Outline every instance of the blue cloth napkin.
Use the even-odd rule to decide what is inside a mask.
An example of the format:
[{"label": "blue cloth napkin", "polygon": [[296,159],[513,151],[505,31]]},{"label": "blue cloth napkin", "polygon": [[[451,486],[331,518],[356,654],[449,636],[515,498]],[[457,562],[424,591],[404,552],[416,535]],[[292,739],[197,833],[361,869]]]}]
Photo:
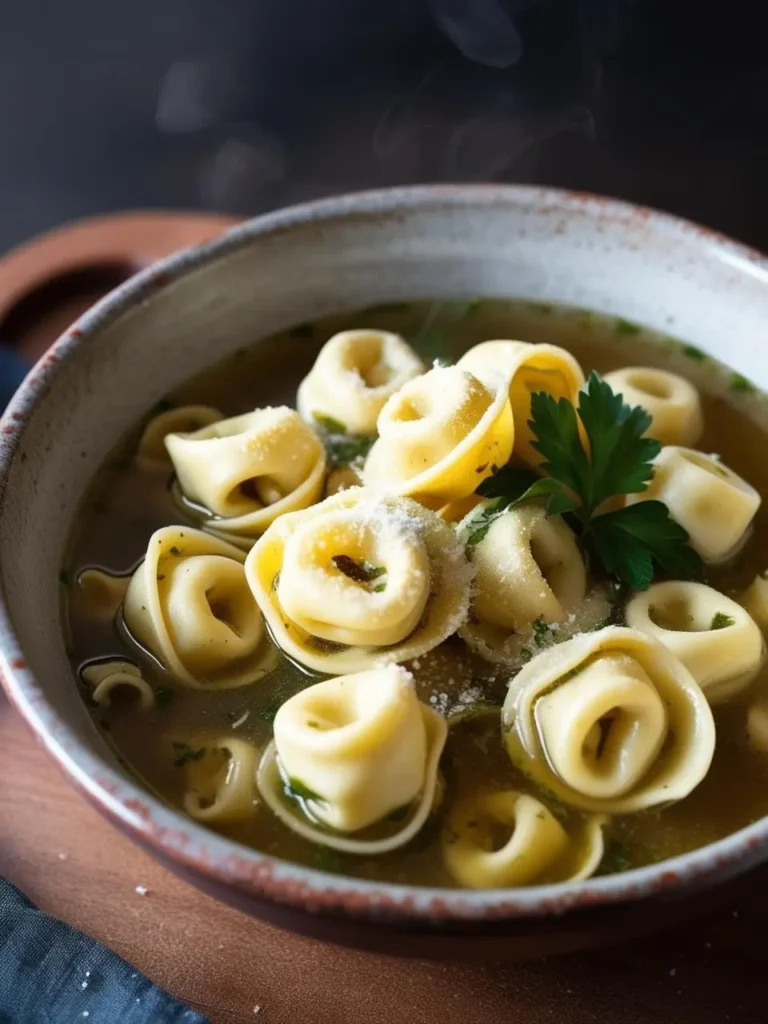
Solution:
[{"label": "blue cloth napkin", "polygon": [[177,1001],[104,946],[40,911],[6,880],[0,878],[0,1024],[209,1024],[204,1017]]}]

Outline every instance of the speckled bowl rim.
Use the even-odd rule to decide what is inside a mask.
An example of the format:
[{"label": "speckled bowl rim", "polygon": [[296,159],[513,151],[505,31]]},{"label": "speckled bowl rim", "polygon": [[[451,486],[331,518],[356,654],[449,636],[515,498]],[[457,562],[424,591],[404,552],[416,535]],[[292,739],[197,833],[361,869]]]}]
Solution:
[{"label": "speckled bowl rim", "polygon": [[[220,885],[311,912],[389,922],[433,925],[533,918],[687,891],[736,875],[768,857],[768,816],[720,841],[652,866],[580,882],[507,890],[470,891],[374,882],[334,875],[259,853],[206,829],[172,809],[88,749],[49,704],[29,668],[12,626],[4,592],[0,592],[0,673],[6,693],[41,742],[77,786],[99,809],[157,854]],[[410,210],[446,207],[469,210],[497,205],[568,217],[586,216],[609,224],[612,230],[643,230],[659,238],[683,238],[700,246],[703,254],[768,284],[768,258],[709,229],[655,210],[597,196],[529,186],[441,185],[399,188],[344,195],[278,210],[241,224],[209,243],[177,253],[131,278],[88,311],[56,342],[20,387],[0,422],[0,519],[11,463],[23,444],[26,424],[57,382],[63,362],[88,345],[96,334],[138,303],[184,275],[248,246],[253,239],[283,234],[300,225],[324,225],[363,215],[407,214]]]}]

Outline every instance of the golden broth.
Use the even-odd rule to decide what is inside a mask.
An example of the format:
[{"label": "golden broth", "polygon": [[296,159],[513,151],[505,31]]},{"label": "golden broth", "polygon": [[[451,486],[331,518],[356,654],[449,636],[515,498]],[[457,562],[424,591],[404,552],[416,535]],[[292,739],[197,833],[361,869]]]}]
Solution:
[{"label": "golden broth", "polygon": [[[396,331],[416,345],[428,361],[441,356],[453,361],[469,347],[491,337],[553,342],[572,351],[587,374],[592,368],[604,373],[628,365],[657,366],[687,375],[701,389],[706,427],[699,448],[714,452],[763,494],[768,484],[768,461],[761,452],[766,434],[755,422],[761,418],[760,398],[743,378],[722,369],[695,349],[623,321],[540,304],[491,300],[465,303],[399,303],[303,325],[237,353],[169,396],[171,404],[211,404],[231,417],[262,405],[295,404],[296,389],[324,342],[338,330],[364,326]],[[93,711],[96,719],[136,777],[175,807],[181,807],[186,773],[173,743],[202,743],[224,737],[247,738],[262,749],[271,736],[271,723],[279,703],[316,679],[281,657],[275,670],[263,681],[232,691],[205,692],[176,687],[158,667],[145,673],[161,689],[158,706],[146,712],[129,702]],[[715,709],[717,747],[709,775],[689,797],[672,807],[612,819],[601,873],[654,862],[714,841],[768,813],[768,755],[755,754],[746,743],[746,704],[758,691],[768,693],[768,666],[748,692]],[[128,655],[112,622],[94,622],[73,582],[82,567],[97,565],[115,572],[129,572],[144,555],[148,536],[158,527],[182,521],[165,475],[142,472],[130,465],[138,430],[98,475],[80,514],[63,573],[74,672],[95,658]],[[531,788],[512,765],[501,742],[498,710],[510,672],[470,654],[456,637],[410,665],[422,699],[453,718],[442,765],[448,802],[461,793],[502,787]],[[439,838],[441,809],[412,842],[400,850],[375,857],[358,857],[320,848],[294,834],[259,803],[250,822],[220,830],[247,845],[293,860],[350,875],[416,884],[455,885],[442,863]],[[768,565],[768,505],[762,505],[746,546],[731,564],[707,569],[707,583],[729,595],[737,593]]]}]

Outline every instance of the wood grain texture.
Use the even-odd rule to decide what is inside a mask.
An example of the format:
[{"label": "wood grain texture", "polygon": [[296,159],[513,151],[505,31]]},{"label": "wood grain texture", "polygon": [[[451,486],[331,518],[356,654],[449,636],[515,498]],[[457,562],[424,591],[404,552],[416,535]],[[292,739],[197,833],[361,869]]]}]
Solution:
[{"label": "wood grain texture", "polygon": [[611,949],[523,964],[447,965],[393,960],[344,950],[283,933],[213,901],[170,874],[111,827],[77,795],[5,701],[0,699],[0,870],[42,908],[107,944],[155,981],[206,1014],[214,1024],[259,1020],[267,1024],[496,1024],[660,1024],[754,1024],[765,1019],[766,930],[768,926],[768,870],[752,874],[724,909],[667,933]]}]

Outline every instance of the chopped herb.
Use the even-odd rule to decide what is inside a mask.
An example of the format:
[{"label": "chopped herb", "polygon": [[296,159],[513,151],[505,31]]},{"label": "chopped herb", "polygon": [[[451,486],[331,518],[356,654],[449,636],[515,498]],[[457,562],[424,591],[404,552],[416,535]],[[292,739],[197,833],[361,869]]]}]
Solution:
[{"label": "chopped herb", "polygon": [[322,797],[314,791],[301,780],[291,777],[286,781],[285,786],[287,794],[295,799],[322,801]]},{"label": "chopped herb", "polygon": [[620,842],[614,840],[610,842],[602,860],[600,867],[600,874],[613,874],[623,872],[632,868],[632,859],[631,854],[627,846]]},{"label": "chopped herb", "polygon": [[346,555],[338,555],[331,558],[334,566],[343,574],[355,582],[360,583],[369,583],[385,574],[385,567],[373,565],[366,561],[359,562]]},{"label": "chopped herb", "polygon": [[722,612],[717,612],[713,617],[710,627],[711,630],[717,630],[730,627],[735,624],[735,620],[733,616],[727,614]]},{"label": "chopped herb", "polygon": [[535,645],[540,648],[550,643],[552,639],[552,630],[542,617],[538,617],[532,624]]},{"label": "chopped herb", "polygon": [[321,727],[319,723],[315,721],[309,719],[306,723],[307,727],[314,729],[320,729]]},{"label": "chopped herb", "polygon": [[549,498],[548,516],[571,510],[575,503],[561,492],[561,484],[550,478],[536,478],[536,482],[515,499],[502,497],[495,504],[484,507],[470,522],[468,535],[465,543],[467,547],[473,547],[485,538],[492,524],[507,512],[524,502],[539,497]]},{"label": "chopped herb", "polygon": [[[565,397],[558,402],[545,392],[532,394],[530,426],[535,437],[533,447],[545,458],[540,469],[549,476],[533,485],[523,498],[549,494],[548,515],[574,511],[583,538],[590,542],[605,569],[623,583],[640,590],[647,589],[654,576],[654,562],[670,573],[696,577],[702,572],[701,559],[688,544],[688,533],[670,518],[667,506],[658,501],[643,501],[601,515],[598,508],[611,497],[645,491],[654,473],[653,461],[661,447],[658,441],[645,435],[652,419],[643,408],[627,406],[600,376],[593,372],[578,399],[578,410]],[[587,449],[581,440],[579,419],[588,439]]]},{"label": "chopped herb", "polygon": [[178,547],[174,545],[175,546],[171,546],[168,553],[174,556],[179,556],[181,555],[181,551]]},{"label": "chopped herb", "polygon": [[313,337],[315,333],[315,329],[313,325],[305,323],[297,325],[290,330],[290,335],[297,339],[308,339]]},{"label": "chopped herb", "polygon": [[740,373],[733,373],[731,376],[731,388],[738,392],[754,393],[758,390],[754,384]]},{"label": "chopped herb", "polygon": [[519,658],[522,664],[526,664],[532,659],[533,655],[531,651],[527,647],[523,647],[520,652]]},{"label": "chopped herb", "polygon": [[162,710],[166,708],[171,704],[174,697],[174,691],[169,688],[158,688],[155,693],[156,705],[158,709]]},{"label": "chopped herb", "polygon": [[321,413],[313,412],[313,418],[322,429],[328,433],[335,434],[347,434],[347,429],[344,423],[333,417]]},{"label": "chopped herb", "polygon": [[449,355],[450,343],[448,336],[445,330],[438,328],[429,328],[413,339],[412,344],[416,351],[428,362],[436,362],[443,366],[449,366],[453,362]]},{"label": "chopped herb", "polygon": [[364,461],[377,438],[371,436],[344,434],[333,434],[323,433],[322,438],[331,468],[342,468],[354,463]]},{"label": "chopped herb", "polygon": [[283,701],[277,698],[267,705],[258,711],[259,716],[266,722],[270,724],[274,722],[277,713],[282,705]]},{"label": "chopped herb", "polygon": [[206,747],[196,749],[184,742],[173,742],[172,746],[175,752],[174,766],[179,767],[184,766],[189,763],[201,760],[206,754]]},{"label": "chopped herb", "polygon": [[486,507],[472,519],[465,543],[467,548],[474,547],[486,537],[493,523],[503,515],[510,507],[509,503],[503,498],[495,503]]},{"label": "chopped herb", "polygon": [[642,330],[640,326],[632,322],[622,318],[618,318],[615,325],[617,333],[628,336],[632,336],[640,334]]},{"label": "chopped herb", "polygon": [[688,357],[696,361],[703,362],[709,361],[709,356],[697,347],[689,344],[682,344],[681,349],[682,353]]},{"label": "chopped herb", "polygon": [[464,317],[472,314],[478,311],[478,310],[482,305],[484,301],[481,297],[475,297],[466,301],[463,305],[463,308],[460,304],[458,312],[460,316]]},{"label": "chopped herb", "polygon": [[374,587],[373,590],[374,593],[380,593],[386,590],[386,583],[381,583]]},{"label": "chopped herb", "polygon": [[278,588],[279,584],[280,576],[280,569],[275,574],[272,580],[271,585],[271,591],[276,592]]}]

